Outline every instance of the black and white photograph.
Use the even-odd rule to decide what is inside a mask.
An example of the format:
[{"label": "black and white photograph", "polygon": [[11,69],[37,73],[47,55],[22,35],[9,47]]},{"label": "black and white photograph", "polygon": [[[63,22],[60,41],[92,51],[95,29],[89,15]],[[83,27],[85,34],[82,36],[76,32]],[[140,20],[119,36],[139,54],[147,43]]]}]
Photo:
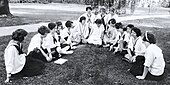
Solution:
[{"label": "black and white photograph", "polygon": [[170,0],[0,0],[0,76],[0,85],[169,85],[170,83]]}]

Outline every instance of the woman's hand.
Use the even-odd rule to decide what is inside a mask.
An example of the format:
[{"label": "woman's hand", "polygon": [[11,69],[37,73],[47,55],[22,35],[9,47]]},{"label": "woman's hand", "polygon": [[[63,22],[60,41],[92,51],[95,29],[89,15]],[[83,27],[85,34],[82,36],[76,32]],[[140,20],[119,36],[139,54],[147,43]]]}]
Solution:
[{"label": "woman's hand", "polygon": [[131,59],[132,62],[136,62],[136,56],[133,56]]},{"label": "woman's hand", "polygon": [[148,72],[149,67],[145,66],[144,67],[144,68],[142,76],[136,76],[137,79],[144,79],[146,76]]},{"label": "woman's hand", "polygon": [[9,83],[10,82],[10,78],[7,78],[5,81],[5,83]]},{"label": "woman's hand", "polygon": [[146,77],[140,76],[136,76],[137,79],[144,79]]},{"label": "woman's hand", "polygon": [[7,80],[6,78],[5,83],[9,83],[10,81],[11,74],[9,73],[7,73]]},{"label": "woman's hand", "polygon": [[49,57],[48,55],[46,58],[47,61],[51,61],[52,59],[52,55],[53,54],[49,53]]}]

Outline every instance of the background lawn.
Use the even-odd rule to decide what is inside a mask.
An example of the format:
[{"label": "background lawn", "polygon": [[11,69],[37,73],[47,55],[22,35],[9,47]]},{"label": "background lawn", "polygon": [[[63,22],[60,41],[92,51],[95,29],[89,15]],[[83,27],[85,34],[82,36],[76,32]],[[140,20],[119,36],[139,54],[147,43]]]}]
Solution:
[{"label": "background lawn", "polygon": [[[62,65],[58,65],[52,62],[50,63],[46,63],[46,67],[44,72],[43,74],[38,76],[18,79],[14,79],[11,85],[122,85],[120,84],[127,85],[169,85],[170,83],[170,65],[166,63],[166,67],[165,72],[166,78],[162,81],[158,81],[160,82],[154,81],[138,80],[127,71],[131,66],[131,64],[121,60],[122,56],[118,55],[114,55],[113,52],[108,52],[109,48],[104,48],[91,45],[80,45],[75,51],[72,55],[66,55],[62,57],[68,59],[68,61]],[[125,25],[129,23],[133,24],[138,27],[144,32],[147,30],[151,31],[156,35],[157,41],[158,46],[163,50],[165,61],[167,62],[170,58],[169,47],[170,49],[170,19],[168,18],[149,18],[151,19],[147,19],[128,21],[122,23],[125,24]],[[4,36],[0,38],[0,79],[1,85],[5,84],[3,83],[6,77],[3,53],[6,46],[11,38],[11,36]],[[36,34],[36,32],[32,32],[34,33],[29,33],[24,42],[24,50],[26,53],[28,45],[32,36]],[[11,19],[11,20],[16,21],[15,19],[20,19],[26,22],[30,20],[29,24],[35,22],[35,20],[39,20],[37,18],[33,19],[28,16],[25,20],[21,17],[16,17]],[[71,20],[73,16],[77,18],[79,14],[75,14],[69,17]],[[43,18],[43,14],[40,19],[42,19],[40,21],[44,20],[47,18]],[[59,15],[58,14],[57,18],[60,18],[65,16]],[[67,14],[67,12],[63,12],[63,14]],[[0,18],[1,19],[8,19],[6,18]],[[22,23],[16,22],[20,24]],[[13,24],[16,25],[18,24]]]},{"label": "background lawn", "polygon": [[15,3],[17,4],[10,4],[10,9],[12,14],[16,16],[12,18],[1,18],[0,16],[0,27],[9,26],[22,25],[26,24],[30,24],[42,22],[54,22],[59,21],[74,20],[78,18],[79,16],[85,12],[86,5],[70,4],[61,4],[57,3],[53,4],[33,4],[27,3],[23,4],[19,4]]}]

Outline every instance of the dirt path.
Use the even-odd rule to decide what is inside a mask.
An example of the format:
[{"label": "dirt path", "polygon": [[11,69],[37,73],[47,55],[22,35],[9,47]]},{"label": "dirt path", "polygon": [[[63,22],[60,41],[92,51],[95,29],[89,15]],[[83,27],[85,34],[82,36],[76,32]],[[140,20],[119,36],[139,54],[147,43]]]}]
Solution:
[{"label": "dirt path", "polygon": [[[38,27],[42,26],[43,25],[47,26],[48,23],[40,23],[38,24],[34,24],[26,25],[14,26],[4,27],[0,27],[1,31],[0,32],[0,36],[11,35],[14,30],[19,29],[24,29],[29,32],[33,32],[37,31]],[[156,17],[163,18],[170,17],[170,15],[151,15],[145,16],[147,15],[143,16],[133,16],[119,17],[120,19],[120,21],[134,20],[138,19],[153,18],[158,18]],[[76,22],[75,20],[74,22]]]}]

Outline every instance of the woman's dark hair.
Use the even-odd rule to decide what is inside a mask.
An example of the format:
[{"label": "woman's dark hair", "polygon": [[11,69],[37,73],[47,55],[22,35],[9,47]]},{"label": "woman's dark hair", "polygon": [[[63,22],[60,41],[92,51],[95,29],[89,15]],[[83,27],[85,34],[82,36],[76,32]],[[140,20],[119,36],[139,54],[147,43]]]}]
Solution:
[{"label": "woman's dark hair", "polygon": [[51,22],[51,23],[48,24],[48,28],[51,30],[55,28],[56,26],[56,24]]},{"label": "woman's dark hair", "polygon": [[133,27],[131,31],[131,32],[134,31],[135,32],[137,37],[141,36],[142,34],[140,29],[136,27]]},{"label": "woman's dark hair", "polygon": [[82,16],[82,18],[81,16],[79,22],[83,22],[81,21],[86,20],[86,17]]},{"label": "woman's dark hair", "polygon": [[108,23],[108,24],[112,24],[110,23],[115,24],[116,22],[116,20],[113,18],[109,20]]},{"label": "woman's dark hair", "polygon": [[124,27],[123,26],[121,22],[117,23],[115,25],[116,30],[117,29]]},{"label": "woman's dark hair", "polygon": [[92,10],[92,7],[86,7],[86,12],[89,8],[89,10]]},{"label": "woman's dark hair", "polygon": [[18,29],[12,33],[12,39],[17,41],[21,42],[25,39],[23,38],[29,33],[23,29]]},{"label": "woman's dark hair", "polygon": [[63,24],[62,23],[61,21],[57,21],[56,23],[57,27]]},{"label": "woman's dark hair", "polygon": [[49,33],[51,31],[45,26],[40,26],[42,27],[38,28],[38,33],[40,33],[42,35],[46,34],[44,33]]},{"label": "woman's dark hair", "polygon": [[143,41],[149,42],[151,44],[156,44],[156,39],[153,34],[149,32],[145,32],[144,34]]},{"label": "woman's dark hair", "polygon": [[123,31],[127,31],[127,28],[125,27],[123,27]]},{"label": "woman's dark hair", "polygon": [[58,30],[59,26],[62,26],[61,30],[62,29],[63,29],[62,23],[63,22],[60,21],[56,22],[57,28]]},{"label": "woman's dark hair", "polygon": [[65,25],[67,28],[72,26],[73,22],[68,20],[69,21],[66,21]]},{"label": "woman's dark hair", "polygon": [[135,26],[131,24],[129,24],[125,27],[128,28],[126,27],[132,28]]},{"label": "woman's dark hair", "polygon": [[100,19],[96,19],[95,23],[98,24],[102,24],[102,20]]}]

